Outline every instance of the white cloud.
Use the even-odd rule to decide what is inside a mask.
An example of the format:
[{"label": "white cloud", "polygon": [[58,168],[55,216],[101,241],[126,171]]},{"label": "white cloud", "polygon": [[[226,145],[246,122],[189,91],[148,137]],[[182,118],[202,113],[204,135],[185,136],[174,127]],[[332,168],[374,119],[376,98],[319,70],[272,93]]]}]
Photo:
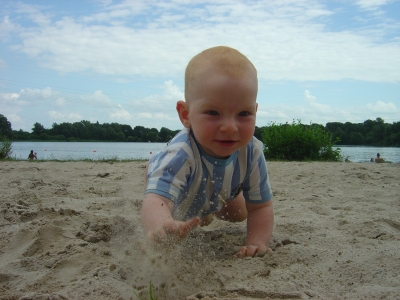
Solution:
[{"label": "white cloud", "polygon": [[59,97],[61,98],[57,98],[56,102],[56,106],[57,105],[61,107],[65,106],[66,104],[66,102],[65,97]]},{"label": "white cloud", "polygon": [[50,23],[50,19],[51,15],[50,14],[45,12],[46,8],[47,7],[37,5],[25,4],[21,2],[19,2],[15,5],[17,6],[16,12],[17,12],[24,15],[30,20],[39,25],[44,26],[48,25]]},{"label": "white cloud", "polygon": [[391,102],[386,103],[381,101],[377,101],[377,102],[373,104],[369,103],[366,106],[366,107],[370,112],[377,113],[394,113],[398,112],[398,110],[395,104]]},{"label": "white cloud", "polygon": [[114,110],[114,112],[110,113],[110,118],[116,120],[119,124],[121,120],[126,121],[131,121],[134,116],[127,111],[123,109],[122,110],[122,106],[120,110]]},{"label": "white cloud", "polygon": [[387,4],[393,2],[393,0],[357,0],[356,3],[359,6],[363,9],[372,10],[379,8],[379,7]]},{"label": "white cloud", "polygon": [[24,99],[36,100],[37,99],[46,99],[55,97],[60,93],[52,91],[53,90],[49,87],[47,87],[43,89],[33,89],[29,88],[23,89],[21,90],[19,96]]},{"label": "white cloud", "polygon": [[29,102],[25,100],[21,97],[21,93],[0,93],[0,106],[2,109],[2,111],[15,112],[19,111],[22,107],[28,105]]},{"label": "white cloud", "polygon": [[153,120],[154,123],[160,123],[164,120],[177,120],[175,105],[178,100],[184,99],[184,95],[180,90],[173,82],[172,79],[164,82],[162,94],[155,94],[135,101],[127,106],[130,108],[125,109],[118,103],[118,109],[114,109],[110,114],[111,119],[128,121],[144,119],[145,120]]},{"label": "white cloud", "polygon": [[[398,43],[377,43],[375,37],[360,30],[329,31],[321,20],[336,13],[317,2],[292,1],[250,2],[245,3],[237,2],[209,3],[201,9],[196,9],[198,6],[187,3],[169,2],[138,2],[124,1],[120,4],[107,6],[101,14],[88,16],[82,20],[65,17],[52,23],[38,22],[39,26],[24,29],[20,34],[19,50],[37,60],[47,68],[63,72],[93,71],[100,74],[119,75],[167,76],[172,77],[181,76],[188,60],[195,54],[207,47],[223,44],[235,47],[250,57],[256,65],[261,79],[276,80],[337,80],[345,78],[372,81],[399,81],[400,47]],[[379,5],[376,1],[358,3],[365,6]],[[136,23],[128,23],[129,18],[135,17]],[[95,20],[105,22],[100,24],[87,23]],[[152,15],[143,15],[147,11],[152,11]]]},{"label": "white cloud", "polygon": [[20,117],[18,115],[14,114],[9,114],[7,117],[8,121],[12,123],[11,124],[21,123],[22,121]]},{"label": "white cloud", "polygon": [[0,38],[9,38],[12,33],[16,30],[18,26],[9,21],[9,16],[4,16],[2,21],[0,24]]},{"label": "white cloud", "polygon": [[312,95],[311,94],[308,90],[305,90],[304,95],[311,109],[317,113],[331,113],[331,107],[330,105],[326,105],[319,103],[316,101],[316,97]]},{"label": "white cloud", "polygon": [[99,107],[110,107],[117,106],[117,103],[115,103],[106,95],[100,90],[98,90],[93,93],[94,94],[88,95],[82,95],[81,98],[85,104],[90,104]]},{"label": "white cloud", "polygon": [[75,122],[80,121],[84,119],[80,114],[68,112],[59,112],[52,110],[48,112],[49,117],[57,122]]}]

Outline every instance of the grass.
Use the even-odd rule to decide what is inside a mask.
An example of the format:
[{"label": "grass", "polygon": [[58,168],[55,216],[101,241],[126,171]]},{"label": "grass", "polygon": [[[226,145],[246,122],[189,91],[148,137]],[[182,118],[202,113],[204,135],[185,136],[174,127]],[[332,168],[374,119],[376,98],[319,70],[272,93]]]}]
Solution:
[{"label": "grass", "polygon": [[149,292],[148,297],[142,297],[140,296],[134,291],[135,296],[140,300],[157,300],[154,295],[154,287],[151,281],[150,280],[149,288]]},{"label": "grass", "polygon": [[5,159],[10,157],[12,153],[12,143],[7,137],[1,136],[0,136],[0,159]]}]

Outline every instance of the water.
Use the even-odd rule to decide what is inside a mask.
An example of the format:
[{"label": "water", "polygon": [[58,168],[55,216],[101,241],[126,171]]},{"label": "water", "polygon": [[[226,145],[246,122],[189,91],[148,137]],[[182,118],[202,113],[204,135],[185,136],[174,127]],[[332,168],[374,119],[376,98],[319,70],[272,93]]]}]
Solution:
[{"label": "water", "polygon": [[31,150],[38,153],[37,154],[38,159],[49,160],[47,159],[68,160],[73,160],[90,159],[94,160],[111,159],[149,159],[152,155],[165,147],[166,143],[125,143],[111,142],[107,143],[103,142],[12,142],[12,157],[18,159],[26,160]]},{"label": "water", "polygon": [[[165,147],[165,143],[123,143],[111,142],[107,143],[101,142],[12,142],[13,149],[12,158],[26,160],[31,149],[37,152],[38,159],[78,160],[83,159],[90,159],[97,160],[117,158],[120,159],[149,159],[151,155],[157,152]],[[376,157],[376,153],[380,153],[382,158],[393,163],[400,163],[400,148],[390,147],[370,147],[338,146],[341,150],[342,154],[345,159],[348,155],[350,161],[355,162],[369,162],[371,157]]]},{"label": "water", "polygon": [[342,150],[341,151],[343,158],[349,157],[347,158],[353,162],[370,162],[371,157],[375,158],[377,153],[380,153],[380,157],[384,159],[385,161],[389,161],[393,163],[400,163],[400,148],[390,147],[373,147],[365,146],[361,147],[355,146],[336,146]]}]

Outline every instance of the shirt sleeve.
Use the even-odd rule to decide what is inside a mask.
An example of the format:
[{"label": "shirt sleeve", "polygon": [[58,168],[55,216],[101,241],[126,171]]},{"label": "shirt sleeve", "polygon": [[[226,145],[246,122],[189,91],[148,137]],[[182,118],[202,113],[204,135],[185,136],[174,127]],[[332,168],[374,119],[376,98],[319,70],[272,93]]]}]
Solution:
[{"label": "shirt sleeve", "polygon": [[267,170],[267,166],[263,151],[263,144],[259,140],[255,139],[253,141],[253,147],[251,163],[249,173],[243,185],[243,194],[246,201],[254,204],[267,202],[271,199],[273,195],[270,185],[269,178]]},{"label": "shirt sleeve", "polygon": [[176,202],[184,189],[185,191],[187,184],[187,179],[190,174],[190,157],[185,148],[179,147],[167,147],[165,150],[153,156],[150,160],[147,175],[148,181],[145,193],[153,193],[167,198],[175,202]]}]

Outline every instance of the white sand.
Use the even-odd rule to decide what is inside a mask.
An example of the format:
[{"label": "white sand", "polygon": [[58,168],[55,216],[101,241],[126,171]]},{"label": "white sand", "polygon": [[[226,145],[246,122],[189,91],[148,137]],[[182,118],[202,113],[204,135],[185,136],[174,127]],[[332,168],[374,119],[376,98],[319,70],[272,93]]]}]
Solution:
[{"label": "white sand", "polygon": [[235,259],[230,256],[243,242],[245,235],[245,223],[232,224],[217,220],[207,227],[197,229],[185,242],[168,253],[141,250],[143,242],[139,216],[143,192],[143,162],[116,163],[68,162],[0,162],[0,299],[136,299],[134,290],[147,298],[149,282],[153,283],[157,299],[388,299],[400,299],[400,164],[317,163],[273,162],[268,164],[272,187],[274,192],[275,226],[270,247],[274,250],[272,255],[257,258]]}]

